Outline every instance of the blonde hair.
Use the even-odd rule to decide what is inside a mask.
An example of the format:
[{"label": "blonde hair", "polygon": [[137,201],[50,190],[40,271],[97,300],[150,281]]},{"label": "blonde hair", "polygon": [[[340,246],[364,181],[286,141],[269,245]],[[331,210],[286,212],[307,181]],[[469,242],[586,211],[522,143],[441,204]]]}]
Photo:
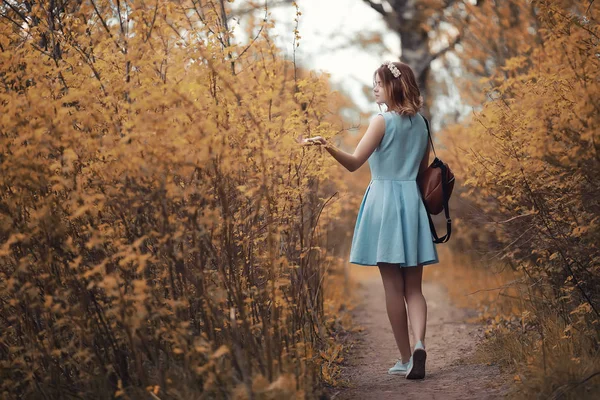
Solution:
[{"label": "blonde hair", "polygon": [[397,67],[401,74],[398,78],[395,78],[391,71],[386,64],[382,64],[375,72],[373,76],[374,81],[378,75],[382,82],[382,86],[388,100],[387,105],[389,111],[395,111],[403,115],[415,116],[423,106],[423,100],[413,71],[407,64],[400,62],[391,63]]}]

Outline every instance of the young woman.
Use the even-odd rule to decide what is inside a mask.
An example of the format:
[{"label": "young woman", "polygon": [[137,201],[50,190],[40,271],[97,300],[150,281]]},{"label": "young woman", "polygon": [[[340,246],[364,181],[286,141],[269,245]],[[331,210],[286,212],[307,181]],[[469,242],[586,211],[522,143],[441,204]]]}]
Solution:
[{"label": "young woman", "polygon": [[[336,148],[319,136],[303,140],[304,145],[323,145],[338,162],[353,173],[368,160],[372,178],[362,200],[356,221],[350,254],[350,263],[369,266],[378,266],[384,286],[387,312],[401,357],[387,373],[403,375],[408,379],[424,379],[426,358],[425,343],[427,305],[421,289],[423,265],[438,263],[438,255],[432,236],[425,207],[416,181],[418,174],[428,168],[429,146],[427,129],[423,118],[418,112],[423,102],[414,74],[409,66],[400,62],[386,62],[375,71],[373,94],[378,105],[386,104],[387,110],[373,118],[367,130],[354,152],[350,154]],[[415,344],[412,356],[409,339],[407,313],[410,318]]]}]

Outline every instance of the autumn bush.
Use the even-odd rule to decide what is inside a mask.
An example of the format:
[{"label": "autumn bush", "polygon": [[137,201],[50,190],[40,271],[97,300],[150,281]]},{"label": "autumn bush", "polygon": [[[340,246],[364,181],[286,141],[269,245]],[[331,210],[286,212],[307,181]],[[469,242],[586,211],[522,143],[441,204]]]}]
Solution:
[{"label": "autumn bush", "polygon": [[332,252],[329,235],[346,206],[337,199],[345,187],[337,169],[329,170],[331,159],[297,145],[299,135],[332,136],[340,129],[330,115],[345,103],[329,89],[326,78],[300,69],[280,54],[269,35],[273,23],[267,18],[248,24],[249,42],[237,44],[228,25],[228,2],[82,1],[5,2],[0,8],[0,319],[0,390],[3,398],[67,399],[72,398],[281,398],[318,396],[324,384],[336,383],[341,346],[334,338],[347,322],[342,312],[340,259]]},{"label": "autumn bush", "polygon": [[[471,242],[469,254],[487,268],[514,270],[491,289],[506,296],[497,299],[514,303],[493,318],[496,322],[490,332],[489,361],[499,362],[515,372],[516,390],[522,397],[591,398],[600,390],[600,221],[599,102],[600,80],[598,7],[587,1],[553,1],[537,0],[529,2],[495,1],[475,9],[471,34],[482,33],[476,39],[465,35],[464,52],[472,58],[480,44],[496,38],[496,51],[476,62],[465,61],[465,65],[493,67],[489,75],[471,70],[472,76],[484,76],[477,84],[485,90],[486,101],[481,109],[476,110],[470,122],[445,129],[444,136],[447,149],[442,157],[454,167],[457,175],[465,177],[465,185],[460,189],[462,210],[456,229],[457,251],[465,253]],[[505,21],[507,28],[498,30],[484,21]],[[474,257],[477,249],[483,257]]]}]

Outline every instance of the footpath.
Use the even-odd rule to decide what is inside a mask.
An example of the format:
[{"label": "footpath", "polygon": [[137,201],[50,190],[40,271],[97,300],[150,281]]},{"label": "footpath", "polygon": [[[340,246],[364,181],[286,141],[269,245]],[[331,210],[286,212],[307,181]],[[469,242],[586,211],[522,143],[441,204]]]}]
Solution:
[{"label": "footpath", "polygon": [[477,363],[472,359],[482,334],[482,326],[468,323],[468,311],[455,307],[451,304],[444,287],[438,283],[425,282],[423,288],[428,305],[428,320],[426,337],[427,359],[426,379],[422,380],[407,380],[402,376],[388,375],[387,371],[397,360],[399,356],[385,308],[385,299],[381,279],[378,274],[371,274],[360,282],[362,304],[354,311],[355,323],[365,329],[359,333],[359,341],[351,351],[342,371],[342,379],[350,381],[350,387],[341,389],[333,394],[333,400],[354,399],[360,400],[369,399],[385,400],[390,399],[438,399],[443,400],[462,399],[501,399],[509,388],[498,367]]}]

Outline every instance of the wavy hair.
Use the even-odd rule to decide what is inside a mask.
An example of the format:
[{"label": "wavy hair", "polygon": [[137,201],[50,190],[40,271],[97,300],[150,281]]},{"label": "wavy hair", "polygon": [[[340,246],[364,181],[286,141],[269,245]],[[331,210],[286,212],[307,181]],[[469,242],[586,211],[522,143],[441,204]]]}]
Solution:
[{"label": "wavy hair", "polygon": [[382,64],[374,73],[373,78],[375,82],[377,75],[381,79],[384,92],[388,100],[388,110],[398,112],[399,114],[413,116],[419,112],[423,105],[423,100],[413,71],[407,64],[400,62],[392,62],[402,74],[396,79],[386,64]]}]

